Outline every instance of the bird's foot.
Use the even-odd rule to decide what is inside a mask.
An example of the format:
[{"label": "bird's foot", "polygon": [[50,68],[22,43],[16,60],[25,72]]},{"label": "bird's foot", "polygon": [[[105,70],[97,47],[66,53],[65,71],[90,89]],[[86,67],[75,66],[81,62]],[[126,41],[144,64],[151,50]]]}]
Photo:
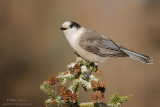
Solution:
[{"label": "bird's foot", "polygon": [[91,71],[87,74],[86,79],[88,81],[91,74]]},{"label": "bird's foot", "polygon": [[97,65],[92,62],[90,63],[90,67],[93,63],[94,65],[90,72],[87,74],[86,79],[88,81],[90,76],[92,72],[96,67],[97,70]]}]

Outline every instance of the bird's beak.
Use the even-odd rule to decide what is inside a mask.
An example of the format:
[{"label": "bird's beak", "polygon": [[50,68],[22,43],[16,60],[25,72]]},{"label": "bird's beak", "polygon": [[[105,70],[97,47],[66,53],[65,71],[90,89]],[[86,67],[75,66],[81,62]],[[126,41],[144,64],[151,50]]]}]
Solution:
[{"label": "bird's beak", "polygon": [[66,30],[68,28],[65,28],[61,27],[60,30]]}]

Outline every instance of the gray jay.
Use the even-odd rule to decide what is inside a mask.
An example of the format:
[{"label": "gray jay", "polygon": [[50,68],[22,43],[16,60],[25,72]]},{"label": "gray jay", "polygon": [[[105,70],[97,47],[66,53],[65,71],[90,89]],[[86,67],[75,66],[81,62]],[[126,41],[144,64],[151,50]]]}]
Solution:
[{"label": "gray jay", "polygon": [[60,28],[63,32],[67,40],[71,46],[75,51],[77,53],[83,58],[91,62],[93,62],[97,64],[104,61],[109,57],[129,57],[132,59],[139,61],[143,63],[152,63],[152,61],[150,57],[136,52],[132,51],[121,46],[115,43],[115,42],[108,38],[100,34],[93,30],[85,28],[81,26],[77,23],[72,21],[67,21],[63,23],[61,28]]}]

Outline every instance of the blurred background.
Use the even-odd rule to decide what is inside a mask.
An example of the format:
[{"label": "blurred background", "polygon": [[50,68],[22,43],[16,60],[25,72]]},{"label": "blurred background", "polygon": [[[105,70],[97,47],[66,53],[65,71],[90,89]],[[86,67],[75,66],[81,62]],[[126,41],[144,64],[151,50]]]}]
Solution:
[{"label": "blurred background", "polygon": [[[84,27],[93,29],[106,36],[123,46],[132,50],[151,56],[154,60],[154,64],[150,65],[141,63],[127,58],[110,58],[105,62],[98,65],[103,74],[100,78],[105,82],[106,89],[105,96],[105,101],[107,102],[109,97],[114,93],[118,93],[122,96],[128,95],[130,93],[134,96],[123,107],[158,107],[160,99],[160,0],[88,0],[84,1],[66,0],[11,0],[1,0],[0,3],[0,107],[7,103],[11,99],[21,99],[35,107],[44,107],[44,101],[49,97],[39,89],[40,85],[52,75],[56,75],[60,72],[67,71],[66,66],[70,63],[75,61],[75,57],[74,52],[59,29],[64,21],[72,20],[77,22]],[[91,93],[85,93],[82,88],[79,102],[86,102],[91,101]],[[57,86],[52,87],[57,91]]]}]

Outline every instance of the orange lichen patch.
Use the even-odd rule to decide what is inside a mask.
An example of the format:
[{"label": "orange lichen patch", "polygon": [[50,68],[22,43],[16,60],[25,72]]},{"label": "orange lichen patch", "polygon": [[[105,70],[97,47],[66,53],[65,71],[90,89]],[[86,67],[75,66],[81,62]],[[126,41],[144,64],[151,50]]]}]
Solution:
[{"label": "orange lichen patch", "polygon": [[104,98],[103,92],[102,94],[99,90],[98,92],[96,92],[98,99],[103,100]]},{"label": "orange lichen patch", "polygon": [[65,94],[66,87],[62,86],[59,86],[58,91],[58,96],[64,96]]},{"label": "orange lichen patch", "polygon": [[64,96],[65,94],[64,90],[63,92],[58,92],[58,96]]},{"label": "orange lichen patch", "polygon": [[53,76],[49,78],[48,81],[49,85],[52,85],[57,83],[58,81],[57,77],[55,76]]},{"label": "orange lichen patch", "polygon": [[76,93],[73,93],[71,99],[73,103],[76,103],[77,101],[77,97]]},{"label": "orange lichen patch", "polygon": [[79,71],[80,73],[81,67],[80,63],[76,63],[78,64],[75,64],[73,72],[75,74],[77,74]]},{"label": "orange lichen patch", "polygon": [[65,92],[64,90],[64,95],[62,96],[64,100],[64,102],[68,102],[68,101],[71,97],[72,96],[72,92],[70,90],[66,90]]},{"label": "orange lichen patch", "polygon": [[66,95],[63,97],[65,103],[67,103],[69,99],[68,99]]},{"label": "orange lichen patch", "polygon": [[63,75],[69,74],[70,72],[71,71],[66,71],[66,73],[65,71]]},{"label": "orange lichen patch", "polygon": [[99,87],[104,88],[105,86],[104,82],[101,80],[99,83]]},{"label": "orange lichen patch", "polygon": [[98,69],[97,68],[96,72],[98,75],[102,75],[102,72]]},{"label": "orange lichen patch", "polygon": [[80,68],[81,67],[80,63],[76,63],[74,67],[75,68]]},{"label": "orange lichen patch", "polygon": [[73,73],[76,75],[76,73],[77,75],[79,71],[80,73],[80,69],[74,69]]},{"label": "orange lichen patch", "polygon": [[51,103],[53,104],[57,101],[54,100],[52,100]]},{"label": "orange lichen patch", "polygon": [[60,87],[59,85],[58,92],[60,92],[67,90],[66,89],[66,87],[65,87],[61,85]]},{"label": "orange lichen patch", "polygon": [[66,97],[70,99],[72,95],[72,92],[70,90],[66,90],[65,93]]},{"label": "orange lichen patch", "polygon": [[99,85],[99,83],[94,81],[92,81],[91,84],[91,88],[94,89],[98,89]]},{"label": "orange lichen patch", "polygon": [[92,96],[92,102],[95,103],[96,103],[98,98],[96,93],[92,93],[91,98]]}]

